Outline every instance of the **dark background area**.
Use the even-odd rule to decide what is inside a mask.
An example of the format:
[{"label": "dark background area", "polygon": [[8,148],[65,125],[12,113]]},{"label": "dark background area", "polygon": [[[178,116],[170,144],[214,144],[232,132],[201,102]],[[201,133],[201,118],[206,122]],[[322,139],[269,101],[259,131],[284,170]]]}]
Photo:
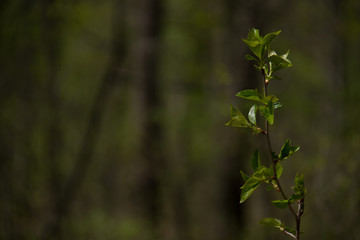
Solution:
[{"label": "dark background area", "polygon": [[360,2],[356,0],[331,1],[317,0],[308,1],[280,0],[263,1],[221,0],[85,0],[1,0],[0,5],[0,239],[68,239],[183,240],[288,239],[286,235],[256,223],[263,217],[272,216],[282,219],[290,226],[294,224],[288,211],[275,209],[269,201],[280,198],[276,192],[258,191],[244,204],[239,204],[241,180],[240,169],[250,173],[250,157],[255,148],[260,149],[262,161],[269,164],[263,136],[253,136],[249,131],[226,127],[230,103],[244,110],[250,106],[233,95],[245,88],[261,88],[260,74],[243,57],[249,52],[242,40],[252,27],[259,28],[261,34],[283,30],[272,46],[280,53],[291,49],[289,57],[294,66],[279,73],[284,80],[273,80],[269,90],[279,98],[283,106],[277,113],[272,133],[274,148],[277,152],[288,137],[294,145],[301,145],[301,150],[284,163],[284,173],[281,179],[288,194],[297,171],[304,173],[308,192],[302,226],[303,239],[359,239],[360,215],[359,109],[360,97]]}]

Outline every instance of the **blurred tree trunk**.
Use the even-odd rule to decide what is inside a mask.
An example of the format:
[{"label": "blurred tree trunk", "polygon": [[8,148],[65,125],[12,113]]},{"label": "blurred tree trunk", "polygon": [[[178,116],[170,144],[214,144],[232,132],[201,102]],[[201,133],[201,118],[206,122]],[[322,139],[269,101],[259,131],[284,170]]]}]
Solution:
[{"label": "blurred tree trunk", "polygon": [[159,63],[161,40],[161,36],[163,28],[163,18],[164,10],[162,0],[140,0],[136,2],[138,24],[137,33],[137,50],[135,53],[135,67],[141,74],[139,81],[141,88],[140,104],[142,123],[143,125],[142,136],[140,140],[140,153],[144,163],[144,174],[139,191],[143,198],[146,214],[146,218],[150,223],[151,233],[155,238],[159,238],[159,228],[161,205],[160,200],[161,184],[161,172],[166,169],[164,157],[163,132],[161,120],[162,108],[160,83],[159,78]]}]

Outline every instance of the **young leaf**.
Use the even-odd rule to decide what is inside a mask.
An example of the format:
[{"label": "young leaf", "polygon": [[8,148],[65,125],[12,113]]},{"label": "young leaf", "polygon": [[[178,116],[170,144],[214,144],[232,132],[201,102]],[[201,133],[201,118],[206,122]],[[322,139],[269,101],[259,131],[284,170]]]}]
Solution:
[{"label": "young leaf", "polygon": [[278,180],[281,176],[283,171],[283,168],[281,164],[279,163],[277,163],[276,166],[276,173]]},{"label": "young leaf", "polygon": [[274,107],[274,109],[276,109],[282,107],[282,106],[281,102],[277,101],[273,103]]},{"label": "young leaf", "polygon": [[280,30],[276,32],[269,33],[264,37],[262,42],[268,47],[269,47],[274,38],[278,36],[281,32],[281,30]]},{"label": "young leaf", "polygon": [[261,167],[258,171],[253,174],[253,175],[263,179],[266,180],[267,180],[271,179],[274,175],[273,167],[272,166],[268,167],[262,166]]},{"label": "young leaf", "polygon": [[263,46],[262,51],[263,56],[265,52],[270,49],[270,46],[273,40],[276,36],[280,34],[281,30],[279,31],[270,33],[266,35],[265,36],[262,40],[262,44]]},{"label": "young leaf", "polygon": [[283,209],[287,207],[288,205],[288,200],[276,200],[272,201],[272,204],[278,208]]},{"label": "young leaf", "polygon": [[258,62],[258,60],[253,56],[249,54],[248,53],[245,57],[246,59],[250,61],[254,61]]},{"label": "young leaf", "polygon": [[259,102],[261,101],[261,97],[258,92],[257,89],[246,89],[248,90],[244,90],[236,94],[237,97],[239,97],[250,100],[259,101]]},{"label": "young leaf", "polygon": [[248,39],[251,40],[256,40],[261,42],[262,40],[262,38],[261,37],[258,29],[253,28],[249,31],[248,35]]},{"label": "young leaf", "polygon": [[255,171],[259,170],[261,166],[260,162],[259,153],[257,149],[256,149],[252,156],[251,162],[252,168]]},{"label": "young leaf", "polygon": [[226,122],[226,126],[239,127],[250,127],[251,125],[247,120],[243,114],[237,109],[231,105],[230,112],[232,118],[231,119],[227,124]]},{"label": "young leaf", "polygon": [[275,96],[273,95],[269,95],[271,96],[261,97],[261,99],[260,99],[262,103],[266,105],[271,104],[275,105],[273,104],[276,102],[280,100]]},{"label": "young leaf", "polygon": [[243,203],[246,199],[250,197],[256,189],[263,181],[262,179],[254,178],[249,178],[242,187],[240,203]]},{"label": "young leaf", "polygon": [[249,179],[250,179],[250,177],[242,171],[240,171],[241,174],[243,179],[245,182]]},{"label": "young leaf", "polygon": [[281,221],[278,219],[270,217],[266,217],[268,218],[263,218],[259,223],[269,226],[276,227],[281,227],[283,225]]},{"label": "young leaf", "polygon": [[248,38],[243,40],[248,46],[251,51],[261,60],[262,58],[262,48],[263,44],[262,43],[262,39],[259,33],[259,30],[254,28],[253,29],[249,31]]},{"label": "young leaf", "polygon": [[304,179],[303,174],[299,175],[298,173],[295,177],[295,186],[292,188],[294,189],[294,193],[291,197],[291,200],[298,200],[303,199],[306,193],[306,188],[304,186]]},{"label": "young leaf", "polygon": [[298,172],[295,178],[295,186],[304,186],[304,178],[303,174],[299,175]]},{"label": "young leaf", "polygon": [[288,157],[290,153],[290,140],[288,139],[282,147],[279,155],[279,158],[282,159],[288,158]]},{"label": "young leaf", "polygon": [[290,139],[286,140],[285,144],[283,145],[279,155],[279,159],[283,160],[288,158],[289,157],[294,153],[296,152],[301,148],[298,146],[290,146],[290,140],[288,140]]},{"label": "young leaf", "polygon": [[287,57],[289,53],[289,51],[285,54],[280,56],[275,53],[276,54],[273,54],[267,58],[266,62],[268,62],[270,66],[270,72],[273,73],[281,69],[287,68],[292,66],[292,64],[291,62]]},{"label": "young leaf", "polygon": [[270,124],[272,125],[274,122],[274,106],[275,105],[271,104],[267,106],[260,106],[259,109],[260,112],[265,118],[269,123]]},{"label": "young leaf", "polygon": [[250,127],[252,131],[253,134],[256,135],[262,133],[262,129],[254,125],[251,125]]},{"label": "young leaf", "polygon": [[249,121],[255,125],[256,125],[256,113],[258,109],[258,106],[257,105],[253,105],[250,109],[248,115]]}]

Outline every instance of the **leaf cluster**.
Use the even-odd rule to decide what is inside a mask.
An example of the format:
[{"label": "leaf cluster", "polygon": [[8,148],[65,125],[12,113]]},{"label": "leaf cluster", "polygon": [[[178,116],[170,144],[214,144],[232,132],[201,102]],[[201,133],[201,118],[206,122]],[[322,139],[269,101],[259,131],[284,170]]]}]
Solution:
[{"label": "leaf cluster", "polygon": [[267,80],[269,81],[274,78],[280,79],[272,74],[277,71],[286,68],[291,67],[292,65],[291,61],[288,59],[289,49],[285,54],[279,55],[273,50],[271,48],[271,44],[274,39],[279,35],[281,31],[273,32],[268,34],[263,37],[260,36],[258,29],[253,28],[248,34],[247,39],[242,39],[246,44],[254,55],[247,54],[245,57],[248,60],[256,62],[255,67],[260,70],[264,72]]},{"label": "leaf cluster", "polygon": [[[293,66],[288,58],[289,51],[282,55],[277,55],[277,53],[271,49],[271,43],[281,31],[273,32],[261,37],[258,29],[253,29],[248,33],[248,38],[243,40],[248,46],[254,55],[246,55],[246,59],[256,62],[255,67],[263,73],[266,85],[269,83],[270,79],[279,78],[272,74],[278,70]],[[273,95],[266,96],[265,89],[263,94],[259,93],[257,89],[249,89],[238,92],[235,96],[256,102],[250,109],[248,113],[248,119],[237,109],[231,105],[230,113],[231,115],[231,120],[226,124],[227,126],[249,128],[254,134],[265,133],[257,124],[256,114],[259,110],[260,113],[271,126],[274,122],[274,110],[282,106],[278,98]]]},{"label": "leaf cluster", "polygon": [[237,93],[236,96],[244,99],[251,100],[257,102],[257,104],[253,104],[250,109],[248,113],[248,119],[235,107],[231,106],[230,110],[231,120],[226,124],[227,126],[248,128],[252,130],[253,134],[265,133],[258,125],[257,122],[257,112],[259,111],[262,116],[272,125],[274,122],[274,110],[281,107],[282,105],[277,97],[273,96],[274,95],[268,96],[264,96],[263,94],[259,93],[257,89],[247,89]]},{"label": "leaf cluster", "polygon": [[[275,189],[279,192],[278,184],[276,180],[280,178],[283,172],[283,168],[280,162],[286,159],[299,150],[301,148],[298,146],[290,146],[290,140],[287,140],[282,147],[279,154],[273,153],[276,160],[275,167],[275,174],[273,168],[272,164],[270,167],[263,166],[260,161],[259,152],[258,150],[255,150],[252,156],[251,161],[251,165],[254,173],[250,176],[241,171],[240,171],[244,181],[246,181],[242,187],[240,202],[241,203],[248,199],[261,183],[265,183],[268,184],[267,188],[268,190]],[[276,200],[271,202],[277,207],[280,208],[284,208],[290,203],[304,196],[305,190],[300,187],[305,185],[300,184],[303,180],[301,182],[301,178],[297,176],[295,179],[294,193],[290,199],[282,200]]]}]

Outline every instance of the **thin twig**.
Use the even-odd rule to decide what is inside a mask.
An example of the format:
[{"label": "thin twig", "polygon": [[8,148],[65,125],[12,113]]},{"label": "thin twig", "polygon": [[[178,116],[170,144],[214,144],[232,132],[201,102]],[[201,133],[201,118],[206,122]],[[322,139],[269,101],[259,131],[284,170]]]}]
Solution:
[{"label": "thin twig", "polygon": [[[273,153],[271,145],[270,137],[269,124],[269,123],[266,119],[266,139],[269,151],[270,156],[273,164],[274,178],[276,182],[277,186],[277,190],[279,191],[281,195],[284,200],[288,200],[288,199],[285,193],[282,188],[278,177],[276,171],[276,166],[278,161],[273,157]],[[284,230],[282,231],[285,233],[293,237],[297,240],[301,239],[300,238],[300,220],[302,213],[302,207],[300,206],[300,202],[299,200],[298,212],[297,214],[289,201],[288,203],[288,207],[290,211],[293,215],[296,221],[296,236]],[[269,83],[266,77],[266,74],[263,68],[261,71],[263,77],[264,89],[264,96],[266,97],[268,94],[268,90],[267,88]]]},{"label": "thin twig", "polygon": [[281,231],[295,239],[297,239],[297,237],[293,234],[292,233],[285,230],[283,230]]}]

